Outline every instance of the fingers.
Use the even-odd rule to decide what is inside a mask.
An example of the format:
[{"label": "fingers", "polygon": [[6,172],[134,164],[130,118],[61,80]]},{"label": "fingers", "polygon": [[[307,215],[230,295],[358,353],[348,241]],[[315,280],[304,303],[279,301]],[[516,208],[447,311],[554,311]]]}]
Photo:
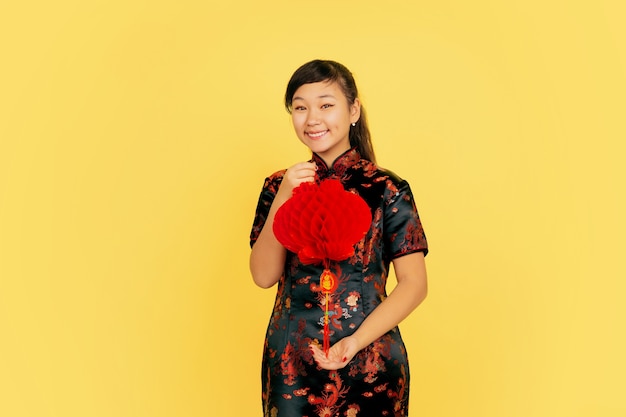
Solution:
[{"label": "fingers", "polygon": [[280,189],[284,193],[288,196],[290,196],[293,189],[305,182],[312,182],[315,180],[316,166],[313,162],[300,162],[287,169],[284,174]]},{"label": "fingers", "polygon": [[315,360],[319,367],[323,369],[332,370],[336,370],[345,367],[349,361],[344,350],[339,343],[339,345],[335,345],[328,351],[328,355],[325,354],[322,349],[315,345],[310,345],[311,351]]},{"label": "fingers", "polygon": [[314,181],[315,178],[316,166],[313,162],[301,162],[294,165],[287,170],[285,174],[285,178],[294,183],[298,185],[303,182],[307,182]]}]

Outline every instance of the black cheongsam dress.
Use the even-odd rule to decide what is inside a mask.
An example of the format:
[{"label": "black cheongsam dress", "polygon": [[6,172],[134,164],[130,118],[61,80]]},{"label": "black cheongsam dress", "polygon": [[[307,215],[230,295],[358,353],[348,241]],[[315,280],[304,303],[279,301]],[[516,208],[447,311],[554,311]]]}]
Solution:
[{"label": "black cheongsam dress", "polygon": [[[276,299],[267,330],[264,346],[262,368],[262,402],[265,417],[355,417],[408,416],[409,370],[406,350],[398,328],[394,328],[362,350],[343,369],[332,371],[318,368],[308,347],[312,343],[323,343],[324,298],[315,289],[323,269],[323,265],[303,265],[295,254],[288,251],[283,274],[278,283]],[[339,279],[339,286],[331,296],[329,305],[331,345],[354,332],[368,315],[386,298],[386,284],[390,263],[395,258],[415,252],[428,252],[427,242],[409,185],[391,172],[377,167],[374,163],[361,158],[357,150],[352,148],[337,158],[329,168],[318,155],[313,154],[313,160],[317,165],[319,179],[334,178],[341,181],[345,189],[362,197],[371,209],[372,223],[365,237],[355,245],[355,254],[351,258],[338,262],[331,262],[330,267]],[[259,199],[251,234],[252,246],[262,229],[285,171],[275,173],[266,179]]]}]

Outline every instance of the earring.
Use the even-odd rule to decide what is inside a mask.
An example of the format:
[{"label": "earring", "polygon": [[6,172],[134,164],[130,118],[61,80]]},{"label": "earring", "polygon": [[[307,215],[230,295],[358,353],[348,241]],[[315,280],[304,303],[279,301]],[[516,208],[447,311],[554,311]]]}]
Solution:
[{"label": "earring", "polygon": [[354,123],[350,124],[354,127],[356,124],[356,122],[352,122]]}]

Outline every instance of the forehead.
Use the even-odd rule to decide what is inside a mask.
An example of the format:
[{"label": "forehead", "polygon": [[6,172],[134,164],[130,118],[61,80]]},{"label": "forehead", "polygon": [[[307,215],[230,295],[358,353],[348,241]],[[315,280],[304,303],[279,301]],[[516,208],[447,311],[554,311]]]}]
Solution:
[{"label": "forehead", "polygon": [[310,83],[304,84],[297,89],[293,97],[293,101],[300,100],[311,100],[321,98],[339,98],[344,96],[343,92],[336,81],[321,81],[323,82]]}]

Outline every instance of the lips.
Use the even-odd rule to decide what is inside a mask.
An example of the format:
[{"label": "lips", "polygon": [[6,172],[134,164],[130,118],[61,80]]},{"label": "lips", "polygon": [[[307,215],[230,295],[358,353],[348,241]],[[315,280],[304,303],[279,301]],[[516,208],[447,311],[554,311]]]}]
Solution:
[{"label": "lips", "polygon": [[324,136],[328,131],[329,130],[323,130],[325,131],[315,132],[306,132],[307,136],[308,136],[313,139],[318,139]]}]

